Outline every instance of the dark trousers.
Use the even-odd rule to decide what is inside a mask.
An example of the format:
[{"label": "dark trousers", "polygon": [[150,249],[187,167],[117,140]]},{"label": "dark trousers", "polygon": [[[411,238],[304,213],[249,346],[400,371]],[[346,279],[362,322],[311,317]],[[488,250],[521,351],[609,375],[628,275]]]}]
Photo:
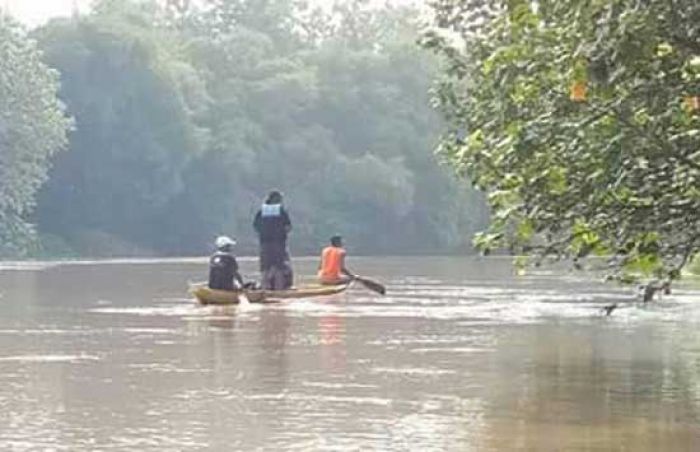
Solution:
[{"label": "dark trousers", "polygon": [[286,265],[282,266],[272,266],[262,273],[262,288],[265,290],[285,290],[291,288],[293,284],[293,272],[290,265]]},{"label": "dark trousers", "polygon": [[260,268],[262,275],[262,283],[263,289],[270,290],[283,290],[292,287],[293,283],[293,272],[290,261],[290,256],[287,249],[286,242],[264,242],[260,244]]},{"label": "dark trousers", "polygon": [[260,270],[263,272],[274,266],[280,267],[291,260],[287,249],[286,242],[262,242],[260,245]]}]

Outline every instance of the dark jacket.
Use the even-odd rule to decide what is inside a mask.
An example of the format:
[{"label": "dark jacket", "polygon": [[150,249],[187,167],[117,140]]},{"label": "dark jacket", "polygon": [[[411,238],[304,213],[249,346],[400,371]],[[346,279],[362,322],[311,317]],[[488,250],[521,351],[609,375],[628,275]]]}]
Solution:
[{"label": "dark jacket", "polygon": [[261,208],[257,213],[254,220],[253,226],[258,235],[260,243],[260,268],[263,273],[274,267],[283,267],[289,260],[289,254],[287,250],[287,237],[288,233],[291,229],[291,222],[289,216],[284,208],[281,204],[263,204]]},{"label": "dark jacket", "polygon": [[226,290],[234,290],[234,278],[236,278],[238,274],[238,265],[235,257],[229,253],[221,251],[217,251],[210,259],[209,272],[209,280],[208,284],[211,289]]},{"label": "dark jacket", "polygon": [[291,229],[291,222],[288,214],[281,204],[263,204],[262,208],[257,213],[254,220],[253,226],[259,237],[260,243],[267,243],[274,242],[286,244],[287,237],[288,233]]}]

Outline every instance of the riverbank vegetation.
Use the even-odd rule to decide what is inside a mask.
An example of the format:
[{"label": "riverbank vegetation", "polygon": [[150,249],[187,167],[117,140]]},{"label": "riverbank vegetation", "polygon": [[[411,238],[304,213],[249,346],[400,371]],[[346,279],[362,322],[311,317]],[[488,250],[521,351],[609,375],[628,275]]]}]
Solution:
[{"label": "riverbank vegetation", "polygon": [[[66,106],[51,149],[66,148],[53,156],[47,182],[36,193],[26,192],[37,208],[16,212],[25,224],[36,224],[39,250],[45,255],[186,255],[208,253],[213,236],[223,233],[239,237],[240,253],[255,252],[251,218],[269,188],[282,189],[295,226],[291,243],[295,253],[314,253],[333,233],[342,233],[356,253],[433,253],[470,251],[470,236],[486,224],[488,210],[477,191],[463,187],[432,155],[442,123],[429,104],[429,90],[438,68],[437,58],[416,46],[419,12],[404,6],[375,7],[362,0],[341,1],[333,8],[309,8],[295,1],[210,0],[198,3],[100,0],[88,14],[53,20],[21,38],[37,44],[44,64],[54,69],[49,88],[60,78],[59,100]],[[12,237],[3,255],[35,253],[37,248]],[[68,116],[74,124],[66,147],[62,140]],[[48,156],[43,147],[33,157]],[[50,137],[34,129],[33,136]],[[41,118],[31,123],[51,123]]]},{"label": "riverbank vegetation", "polygon": [[[0,23],[4,39],[0,47],[0,146],[4,176],[0,184],[0,256],[189,255],[207,253],[213,236],[224,233],[238,237],[242,254],[256,251],[250,218],[268,189],[282,189],[294,222],[293,253],[315,253],[331,234],[342,233],[355,252],[382,254],[467,252],[474,233],[490,226],[474,240],[483,251],[500,250],[541,258],[570,258],[579,267],[587,256],[604,256],[613,277],[625,280],[633,273],[674,279],[700,249],[700,25],[700,5],[686,0],[639,2],[555,2],[451,0],[433,4],[435,27],[420,34],[421,15],[416,9],[357,0],[336,1],[333,8],[312,7],[294,0],[119,1],[98,0],[89,13],[56,20],[27,32],[5,16]],[[473,190],[438,163],[447,160],[458,174],[475,185]],[[432,52],[416,47],[417,36]],[[444,117],[432,110],[430,95]],[[439,141],[439,158],[431,153]]]},{"label": "riverbank vegetation", "polygon": [[494,218],[488,231],[476,237],[481,249],[508,248],[519,254],[579,260],[591,255],[605,256],[613,277],[624,279],[635,273],[674,279],[700,248],[700,24],[700,2],[686,0],[640,2],[623,0],[610,2],[457,0],[435,3],[436,27],[424,34],[424,43],[448,61],[445,79],[434,96],[449,123],[449,132],[443,135],[440,151],[456,169],[487,194]]},{"label": "riverbank vegetation", "polygon": [[34,206],[37,191],[46,179],[52,155],[66,146],[70,121],[57,97],[58,83],[58,73],[41,61],[41,55],[35,42],[29,39],[26,32],[13,19],[0,15],[0,255],[22,255],[31,251],[34,244],[35,231],[33,225],[27,222],[27,216]]}]

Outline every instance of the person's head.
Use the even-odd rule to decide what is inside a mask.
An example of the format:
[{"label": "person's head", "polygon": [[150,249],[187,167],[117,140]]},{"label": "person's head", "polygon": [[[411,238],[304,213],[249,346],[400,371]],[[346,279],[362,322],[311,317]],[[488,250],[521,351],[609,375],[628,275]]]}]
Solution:
[{"label": "person's head", "polygon": [[342,247],[342,237],[339,235],[335,235],[331,237],[330,242],[332,246],[337,247]]},{"label": "person's head", "polygon": [[280,192],[276,190],[272,190],[268,195],[265,201],[265,204],[281,204],[283,200],[283,196],[282,196],[281,192]]},{"label": "person's head", "polygon": [[216,250],[227,252],[231,251],[233,247],[236,243],[234,240],[227,236],[218,236],[215,242]]}]

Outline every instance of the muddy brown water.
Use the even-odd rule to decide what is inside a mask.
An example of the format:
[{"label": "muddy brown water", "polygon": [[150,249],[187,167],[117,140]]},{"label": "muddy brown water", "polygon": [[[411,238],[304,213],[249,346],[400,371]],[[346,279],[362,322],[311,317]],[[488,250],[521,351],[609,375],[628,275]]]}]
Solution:
[{"label": "muddy brown water", "polygon": [[[650,305],[635,303],[631,290],[601,283],[593,277],[560,270],[544,270],[515,278],[508,259],[451,258],[352,258],[353,268],[388,284],[388,295],[382,298],[358,287],[342,295],[274,305],[218,308],[196,306],[186,293],[186,282],[201,279],[207,268],[203,260],[90,262],[55,264],[0,264],[0,451],[224,451],[241,450],[338,451],[356,450],[419,451],[608,451],[700,450],[700,293],[690,285],[679,287],[672,295]],[[308,279],[316,267],[313,260],[297,259],[296,274]],[[614,300],[621,305],[610,317],[601,316],[601,307]],[[242,266],[251,275],[256,265],[251,259]]]}]

